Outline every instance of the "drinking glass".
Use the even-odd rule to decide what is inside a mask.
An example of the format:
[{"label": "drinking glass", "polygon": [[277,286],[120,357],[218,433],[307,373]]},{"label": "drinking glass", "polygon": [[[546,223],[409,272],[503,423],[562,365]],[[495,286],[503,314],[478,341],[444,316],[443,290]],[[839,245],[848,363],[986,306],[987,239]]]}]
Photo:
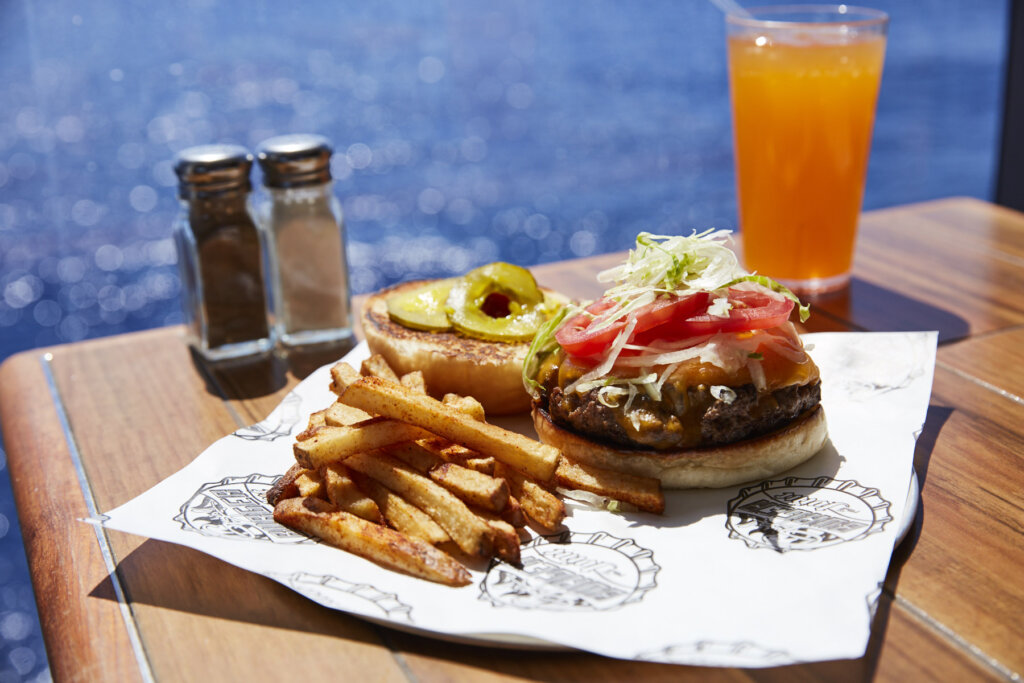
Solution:
[{"label": "drinking glass", "polygon": [[726,18],[740,230],[747,268],[777,279],[798,292],[811,294],[841,289],[849,281],[886,42],[888,16],[880,11],[843,5],[794,5],[753,8],[743,15],[729,14]]}]

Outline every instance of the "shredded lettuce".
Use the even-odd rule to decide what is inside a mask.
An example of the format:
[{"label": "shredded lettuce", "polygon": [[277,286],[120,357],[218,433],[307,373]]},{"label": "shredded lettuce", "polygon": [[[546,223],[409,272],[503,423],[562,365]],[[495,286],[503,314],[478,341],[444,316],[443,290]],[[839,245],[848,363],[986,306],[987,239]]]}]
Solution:
[{"label": "shredded lettuce", "polygon": [[540,385],[536,380],[541,357],[555,350],[558,346],[555,335],[565,321],[578,314],[581,309],[577,306],[569,304],[564,306],[539,328],[527,352],[524,362],[522,376],[524,386],[529,394],[535,399],[540,397]]}]

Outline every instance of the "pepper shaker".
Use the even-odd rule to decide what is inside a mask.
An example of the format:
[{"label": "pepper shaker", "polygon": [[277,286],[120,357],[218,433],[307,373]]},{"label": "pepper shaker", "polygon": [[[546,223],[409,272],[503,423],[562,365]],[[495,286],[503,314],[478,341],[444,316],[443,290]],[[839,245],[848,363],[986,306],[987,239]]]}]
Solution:
[{"label": "pepper shaker", "polygon": [[180,212],[174,226],[182,283],[184,311],[190,344],[205,358],[212,361],[264,355],[272,350],[274,342],[267,315],[263,239],[249,211],[250,175],[253,157],[245,148],[235,145],[203,145],[182,150],[176,157],[175,171],[179,179]]},{"label": "pepper shaker", "polygon": [[265,193],[258,202],[256,213],[271,246],[271,278],[275,316],[275,330],[282,345],[286,347],[346,341],[352,337],[349,285],[341,207],[334,195],[330,170],[331,146],[325,137],[304,134],[274,137],[262,143],[256,154],[264,174]]}]

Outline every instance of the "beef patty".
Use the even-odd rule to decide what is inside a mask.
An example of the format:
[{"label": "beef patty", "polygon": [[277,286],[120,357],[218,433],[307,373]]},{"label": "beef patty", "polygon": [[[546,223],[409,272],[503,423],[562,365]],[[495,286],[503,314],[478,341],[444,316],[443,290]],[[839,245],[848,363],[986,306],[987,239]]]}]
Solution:
[{"label": "beef patty", "polygon": [[561,387],[550,387],[547,392],[549,414],[555,423],[594,439],[629,447],[668,450],[724,445],[770,432],[784,425],[820,402],[820,381],[805,385],[790,385],[771,392],[759,393],[753,384],[730,388],[736,394],[731,402],[713,397],[709,386],[701,385],[682,388],[669,383],[662,388],[662,401],[656,401],[642,392],[634,398],[628,414],[624,411],[625,399],[616,407],[609,407],[598,400],[598,388],[582,394],[564,392]]}]

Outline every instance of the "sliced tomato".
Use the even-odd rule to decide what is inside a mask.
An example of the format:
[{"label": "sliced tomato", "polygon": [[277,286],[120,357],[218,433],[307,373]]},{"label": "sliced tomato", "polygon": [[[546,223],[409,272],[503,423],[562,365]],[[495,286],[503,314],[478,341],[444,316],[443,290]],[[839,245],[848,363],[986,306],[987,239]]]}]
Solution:
[{"label": "sliced tomato", "polygon": [[709,315],[706,312],[683,320],[673,320],[663,329],[658,330],[665,336],[658,337],[670,339],[727,332],[739,332],[776,327],[786,322],[794,306],[794,302],[788,299],[780,299],[765,293],[749,290],[729,289],[728,299],[732,307],[727,318]]},{"label": "sliced tomato", "polygon": [[[615,302],[606,298],[592,304],[586,310],[569,321],[556,333],[556,339],[566,352],[579,358],[598,356],[605,352],[619,335],[627,323],[627,315],[598,330],[594,322],[597,317],[614,307]],[[705,291],[684,297],[674,296],[659,299],[629,315],[637,321],[630,338],[630,343],[638,336],[676,320],[684,320],[697,313],[706,310],[710,297]]]},{"label": "sliced tomato", "polygon": [[[763,292],[741,289],[729,289],[728,300],[732,306],[727,317],[714,316],[707,313],[711,294],[702,291],[685,297],[672,296],[660,299],[630,314],[637,322],[627,343],[645,347],[659,340],[677,340],[723,332],[741,332],[778,327],[787,321],[795,304],[790,300],[778,298]],[[611,299],[602,299],[571,320],[556,333],[556,339],[566,352],[580,360],[595,359],[603,355],[616,339],[627,324],[626,316],[596,330],[595,319],[616,305]],[[633,351],[624,351],[629,356]]]}]

